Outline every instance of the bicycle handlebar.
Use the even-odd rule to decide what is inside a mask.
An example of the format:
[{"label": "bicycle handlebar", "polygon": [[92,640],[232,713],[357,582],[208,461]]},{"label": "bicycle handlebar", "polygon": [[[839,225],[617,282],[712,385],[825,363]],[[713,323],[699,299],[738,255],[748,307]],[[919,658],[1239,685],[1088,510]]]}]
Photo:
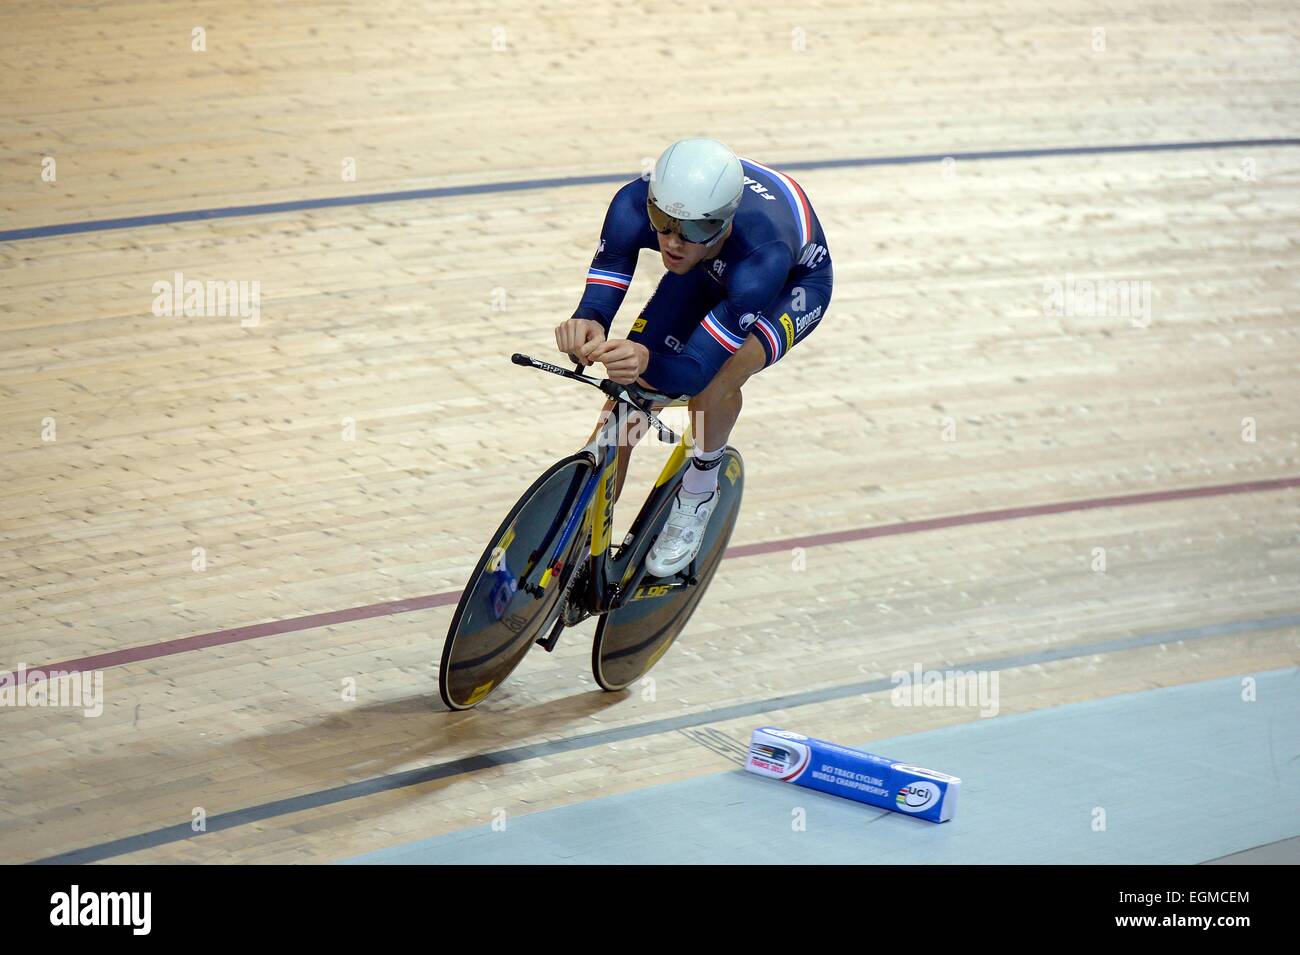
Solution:
[{"label": "bicycle handlebar", "polygon": [[573,371],[516,352],[510,359],[514,364],[541,370],[596,387],[613,400],[623,402],[644,415],[658,431],[662,440],[668,443],[676,443],[680,437],[660,421],[651,409],[651,405],[660,398],[674,400],[669,396],[647,391],[634,383],[623,385],[608,379],[600,379],[580,373],[583,366],[579,361]]}]

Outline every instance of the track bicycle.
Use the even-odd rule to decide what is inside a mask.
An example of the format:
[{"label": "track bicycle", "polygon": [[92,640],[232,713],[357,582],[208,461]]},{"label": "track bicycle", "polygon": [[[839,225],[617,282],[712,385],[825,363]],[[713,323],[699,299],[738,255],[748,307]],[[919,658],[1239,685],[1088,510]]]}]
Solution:
[{"label": "track bicycle", "polygon": [[[721,561],[739,513],[744,481],[743,459],[737,450],[727,445],[719,481],[720,496],[696,558],[688,567],[669,578],[649,577],[643,563],[665,523],[688,460],[689,427],[679,437],[656,416],[656,410],[681,400],[661,393],[582,374],[582,364],[571,370],[515,353],[513,363],[591,385],[612,400],[612,407],[586,446],[551,466],[528,488],[506,516],[471,573],[451,621],[440,661],[439,690],[444,703],[453,711],[475,707],[504,682],[535,644],[553,652],[562,631],[592,616],[599,617],[591,657],[595,681],[606,691],[622,690],[647,673],[661,659],[689,621]],[[673,450],[626,536],[616,547],[611,543],[619,440],[638,413]]]}]

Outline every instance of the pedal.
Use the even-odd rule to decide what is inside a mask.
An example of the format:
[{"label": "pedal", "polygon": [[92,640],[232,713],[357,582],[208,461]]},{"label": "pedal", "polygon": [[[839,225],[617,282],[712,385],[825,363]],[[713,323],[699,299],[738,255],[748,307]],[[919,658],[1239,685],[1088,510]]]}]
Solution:
[{"label": "pedal", "polygon": [[559,636],[565,626],[564,616],[562,614],[556,621],[547,637],[543,638],[539,638],[534,642],[543,648],[548,652],[552,652],[557,643]]},{"label": "pedal", "polygon": [[685,586],[696,586],[699,582],[696,573],[696,560],[693,559],[684,572],[679,572],[678,577]]}]

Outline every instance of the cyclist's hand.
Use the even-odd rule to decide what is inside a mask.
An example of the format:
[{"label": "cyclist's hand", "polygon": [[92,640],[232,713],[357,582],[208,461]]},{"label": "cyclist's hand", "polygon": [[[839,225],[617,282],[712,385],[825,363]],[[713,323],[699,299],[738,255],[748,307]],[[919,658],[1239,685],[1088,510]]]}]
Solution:
[{"label": "cyclist's hand", "polygon": [[608,378],[620,384],[628,384],[634,382],[647,369],[649,358],[649,350],[642,344],[625,339],[617,339],[603,342],[591,349],[588,356],[592,362],[598,361],[605,365]]},{"label": "cyclist's hand", "polygon": [[555,332],[557,348],[564,354],[579,358],[586,364],[591,364],[586,353],[605,341],[604,328],[599,322],[576,318],[567,320],[556,327]]}]

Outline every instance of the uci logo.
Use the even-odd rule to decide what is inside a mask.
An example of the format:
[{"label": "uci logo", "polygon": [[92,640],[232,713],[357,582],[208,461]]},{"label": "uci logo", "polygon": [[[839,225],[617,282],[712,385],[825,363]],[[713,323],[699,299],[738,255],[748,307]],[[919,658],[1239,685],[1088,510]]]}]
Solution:
[{"label": "uci logo", "polygon": [[900,788],[896,800],[899,810],[907,812],[920,812],[937,803],[941,795],[941,790],[936,784],[923,780],[916,780]]}]

